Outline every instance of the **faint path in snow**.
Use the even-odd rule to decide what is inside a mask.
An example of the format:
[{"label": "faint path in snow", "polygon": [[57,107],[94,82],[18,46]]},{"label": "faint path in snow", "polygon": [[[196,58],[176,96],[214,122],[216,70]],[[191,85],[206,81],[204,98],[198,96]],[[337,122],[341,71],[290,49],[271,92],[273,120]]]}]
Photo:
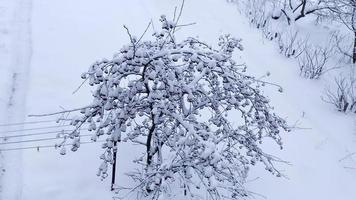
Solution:
[{"label": "faint path in snow", "polygon": [[[1,62],[0,77],[0,123],[3,124],[17,122],[22,122],[24,119],[27,84],[29,73],[32,49],[31,44],[31,12],[32,4],[31,0],[0,0],[0,58]],[[1,200],[20,200],[22,191],[22,175],[21,171],[22,153],[18,150],[17,152],[1,153],[0,163],[2,170],[0,182]],[[21,125],[16,127],[0,127],[1,132],[5,132],[14,128],[21,129]]]}]

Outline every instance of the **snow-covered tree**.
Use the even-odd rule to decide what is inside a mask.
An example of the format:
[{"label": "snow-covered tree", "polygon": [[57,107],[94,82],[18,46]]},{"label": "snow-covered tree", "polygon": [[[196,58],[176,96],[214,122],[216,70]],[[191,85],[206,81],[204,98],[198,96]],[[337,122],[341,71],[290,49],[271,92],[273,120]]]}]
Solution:
[{"label": "snow-covered tree", "polygon": [[[80,115],[71,121],[75,128],[59,146],[63,146],[73,140],[72,150],[77,150],[80,145],[81,130],[89,123],[88,130],[93,132],[92,141],[104,138],[102,161],[98,175],[106,178],[108,166],[113,163],[113,154],[120,151],[117,144],[121,142],[143,145],[144,152],[141,157],[133,158],[133,162],[142,166],[142,171],[128,173],[137,184],[133,189],[143,196],[155,199],[164,194],[169,194],[170,187],[182,185],[175,190],[191,199],[196,199],[202,192],[207,192],[210,199],[235,199],[249,195],[243,185],[251,165],[262,163],[268,171],[277,176],[282,174],[272,165],[277,159],[261,150],[260,143],[268,137],[282,147],[282,143],[279,133],[288,129],[285,121],[274,113],[268,99],[262,95],[261,87],[267,84],[275,85],[245,74],[246,66],[233,60],[234,49],[243,50],[240,39],[236,39],[228,35],[220,36],[218,46],[214,48],[192,37],[179,41],[174,37],[178,27],[177,20],[170,21],[165,16],[161,16],[161,31],[153,33],[153,39],[148,41],[133,36],[128,32],[130,43],[122,47],[120,51],[109,60],[101,60],[92,65],[81,77],[89,81],[89,85],[95,87],[93,94],[93,103],[83,108]],[[124,188],[116,187],[120,191]]]}]

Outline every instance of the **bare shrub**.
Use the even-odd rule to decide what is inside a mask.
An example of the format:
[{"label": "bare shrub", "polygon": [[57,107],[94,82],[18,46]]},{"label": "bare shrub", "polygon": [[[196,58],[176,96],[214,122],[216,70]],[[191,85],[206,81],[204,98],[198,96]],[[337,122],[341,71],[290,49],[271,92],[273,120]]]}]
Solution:
[{"label": "bare shrub", "polygon": [[256,2],[252,0],[253,1],[248,1],[244,3],[247,11],[246,14],[247,16],[250,20],[250,24],[255,26],[255,28],[263,30],[268,22],[270,17],[269,18],[269,14],[265,8],[266,7],[265,2],[263,3],[256,3]]},{"label": "bare shrub", "polygon": [[288,25],[290,25],[297,21],[310,15],[319,15],[319,12],[327,8],[325,4],[324,5],[323,0],[290,0],[288,1],[275,1],[277,6],[278,4],[280,8],[276,10],[276,11],[271,17],[276,20],[283,19],[287,21]]},{"label": "bare shrub", "polygon": [[317,46],[307,45],[302,54],[298,58],[299,67],[300,71],[300,75],[305,78],[314,79],[319,79],[322,74],[328,70],[328,63],[332,52],[332,48],[328,47],[323,47]]},{"label": "bare shrub", "polygon": [[279,34],[278,40],[278,44],[280,52],[280,53],[289,58],[292,57],[296,58],[300,56],[305,49],[305,45],[306,47],[308,43],[308,37],[306,38],[299,37],[299,33],[298,31],[290,30],[289,31],[282,33]]},{"label": "bare shrub", "polygon": [[338,33],[334,33],[336,34],[333,34],[335,46],[336,46],[337,52],[338,53],[340,57],[340,61],[346,63],[351,63],[353,58],[353,55],[349,52],[352,52],[352,48],[353,48],[352,44],[350,42],[351,38],[350,37],[346,35],[342,35]]},{"label": "bare shrub", "polygon": [[344,25],[344,27],[348,29],[349,33],[352,38],[352,39],[348,42],[352,44],[353,48],[349,49],[351,50],[349,54],[352,56],[352,63],[355,64],[356,62],[356,25],[355,21],[356,5],[356,1],[354,0],[324,0],[327,6],[329,11],[331,11],[330,16],[333,19]]},{"label": "bare shrub", "polygon": [[323,98],[324,101],[333,105],[337,108],[338,111],[346,113],[347,112],[352,112],[356,113],[356,80],[354,76],[351,76],[347,78],[342,76],[335,78],[334,84],[337,86],[333,89],[330,88],[330,87],[326,90],[326,94]]}]

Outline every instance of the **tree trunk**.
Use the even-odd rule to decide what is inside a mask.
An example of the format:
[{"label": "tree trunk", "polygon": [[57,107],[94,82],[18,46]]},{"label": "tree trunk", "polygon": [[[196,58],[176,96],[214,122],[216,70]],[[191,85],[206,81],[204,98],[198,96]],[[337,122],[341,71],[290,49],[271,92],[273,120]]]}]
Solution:
[{"label": "tree trunk", "polygon": [[[147,162],[147,166],[150,166],[152,161],[153,154],[151,148],[151,144],[153,135],[155,130],[155,125],[154,116],[155,115],[151,114],[152,121],[152,125],[149,131],[147,138],[146,145],[147,159],[146,164]],[[151,105],[151,109],[152,111],[152,107]]]},{"label": "tree trunk", "polygon": [[356,61],[356,32],[354,32],[354,43],[353,50],[353,54],[352,59],[353,57],[353,62],[355,65]]},{"label": "tree trunk", "polygon": [[111,190],[112,191],[114,191],[115,187],[116,173],[116,168],[117,152],[117,142],[115,141],[114,143],[113,158],[112,174]]}]

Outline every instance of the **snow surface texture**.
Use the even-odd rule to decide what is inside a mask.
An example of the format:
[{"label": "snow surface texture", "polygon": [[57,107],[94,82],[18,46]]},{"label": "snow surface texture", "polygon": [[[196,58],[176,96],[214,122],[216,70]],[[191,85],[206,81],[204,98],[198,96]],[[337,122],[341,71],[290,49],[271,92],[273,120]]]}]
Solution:
[{"label": "snow surface texture", "polygon": [[[1,124],[23,121],[25,114],[25,104],[31,54],[30,22],[31,8],[31,0],[1,0],[0,7],[0,55],[1,62],[0,73],[0,112],[1,110],[0,121]],[[2,170],[1,179],[1,194],[0,199],[21,199],[22,191],[22,151],[14,151],[14,152],[1,154],[1,164]],[[7,127],[0,127],[1,135],[3,137],[3,132],[8,131]]]},{"label": "snow surface texture", "polygon": [[[334,111],[332,107],[322,102],[320,98],[324,87],[322,82],[306,80],[299,77],[297,63],[280,55],[274,43],[266,42],[258,31],[248,25],[247,20],[238,13],[237,9],[221,0],[187,0],[181,22],[185,23],[196,22],[196,24],[176,33],[182,37],[199,35],[202,40],[214,45],[220,33],[229,33],[243,39],[242,43],[245,49],[241,56],[246,62],[250,74],[260,77],[268,71],[272,74],[269,81],[278,83],[284,87],[284,93],[280,94],[273,88],[266,90],[265,94],[270,97],[277,112],[286,117],[291,124],[299,120],[298,126],[311,129],[302,129],[283,135],[285,147],[282,151],[265,142],[266,151],[292,163],[290,165],[277,165],[290,179],[278,178],[270,175],[260,166],[250,172],[250,181],[246,186],[252,191],[274,200],[286,200],[315,199],[332,200],[336,199],[351,200],[355,198],[356,173],[354,169],[356,162],[351,156],[343,159],[346,155],[356,151],[353,118]],[[139,0],[122,1],[116,0],[94,1],[82,0],[53,0],[49,1],[34,1],[32,7],[32,25],[33,53],[31,67],[31,78],[28,83],[28,87],[26,107],[27,113],[44,113],[59,110],[59,106],[69,109],[90,103],[90,91],[86,86],[73,96],[72,92],[80,82],[80,74],[86,70],[90,64],[97,59],[108,57],[129,41],[122,24],[126,24],[134,34],[139,35],[143,32],[151,18],[154,22],[162,14],[173,15],[174,7],[180,3],[174,0],[153,0],[149,1]],[[68,199],[85,200],[110,199],[113,195],[109,190],[110,186],[108,178],[102,183],[96,174],[100,161],[97,157],[101,154],[100,144],[88,144],[81,147],[78,152],[62,156],[55,149],[24,150],[21,159],[19,151],[3,152],[7,170],[2,181],[4,187],[2,194],[4,200],[20,199],[25,200],[59,200]],[[27,87],[27,69],[31,50],[28,23],[9,23],[14,19],[28,21],[31,5],[29,0],[1,0],[0,18],[5,18],[4,11],[11,12],[20,11],[22,15],[9,14],[5,21],[10,21],[1,25],[1,38],[0,55],[3,59],[0,69],[1,74],[0,95],[1,122],[5,123],[21,121],[24,113],[25,88]],[[122,146],[118,155],[118,184],[124,184],[129,180],[123,173],[132,170],[130,162],[135,151]],[[8,103],[15,84],[16,103],[9,108]],[[16,71],[21,78],[12,85],[13,75]],[[22,48],[14,48],[19,44]],[[37,127],[33,125],[27,128]]]}]

